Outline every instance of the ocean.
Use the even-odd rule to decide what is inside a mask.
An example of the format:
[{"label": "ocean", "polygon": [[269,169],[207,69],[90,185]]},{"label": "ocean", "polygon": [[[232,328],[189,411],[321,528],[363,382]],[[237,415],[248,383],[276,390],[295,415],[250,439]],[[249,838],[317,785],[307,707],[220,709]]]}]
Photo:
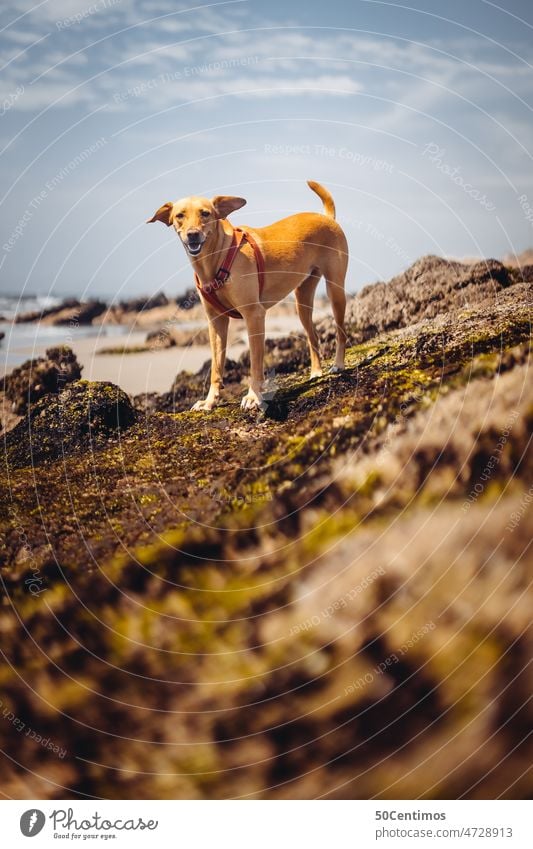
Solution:
[{"label": "ocean", "polygon": [[41,355],[46,348],[56,345],[66,344],[77,339],[96,337],[115,338],[129,333],[131,328],[118,325],[65,327],[57,326],[46,326],[39,323],[15,324],[11,321],[19,313],[42,310],[58,305],[63,300],[47,296],[35,296],[24,298],[5,296],[0,296],[0,331],[6,335],[0,342],[0,375],[5,373],[26,360]]}]

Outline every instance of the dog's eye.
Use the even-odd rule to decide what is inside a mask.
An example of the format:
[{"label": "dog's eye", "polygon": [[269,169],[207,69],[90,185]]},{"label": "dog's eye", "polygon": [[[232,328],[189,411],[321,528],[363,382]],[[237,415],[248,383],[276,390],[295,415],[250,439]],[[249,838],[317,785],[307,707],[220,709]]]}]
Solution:
[{"label": "dog's eye", "polygon": [[206,210],[202,210],[200,214],[201,214],[201,217],[205,219],[210,217],[210,212]]}]

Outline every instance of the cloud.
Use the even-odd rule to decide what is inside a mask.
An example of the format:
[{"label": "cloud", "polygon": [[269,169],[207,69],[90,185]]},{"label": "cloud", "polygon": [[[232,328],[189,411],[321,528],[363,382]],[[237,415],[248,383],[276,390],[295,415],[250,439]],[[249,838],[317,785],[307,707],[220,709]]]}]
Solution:
[{"label": "cloud", "polygon": [[[14,55],[40,35],[50,33],[48,39],[14,60],[3,76],[1,96],[5,97],[22,83],[31,95],[20,97],[13,109],[23,112],[37,109],[72,106],[76,99],[95,108],[106,104],[122,112],[150,108],[160,110],[185,101],[197,101],[226,94],[263,97],[296,94],[307,97],[333,92],[351,94],[363,91],[383,98],[375,116],[382,126],[393,126],[397,121],[412,120],[411,106],[421,111],[435,111],[458,91],[466,97],[470,90],[481,99],[487,95],[486,74],[490,74],[507,82],[520,80],[521,91],[531,82],[527,67],[500,51],[496,59],[483,40],[470,37],[447,44],[444,40],[426,44],[391,37],[363,34],[347,29],[304,28],[289,24],[282,26],[242,3],[177,8],[171,1],[129,3],[123,0],[53,0],[38,4],[9,30]],[[233,67],[187,74],[187,69],[205,65],[213,62],[235,62]],[[11,0],[8,9],[13,17],[26,12],[27,0]],[[173,74],[172,84],[153,83]],[[241,59],[247,62],[245,70],[237,64]],[[467,57],[473,67],[464,64],[462,56]]]},{"label": "cloud", "polygon": [[[41,32],[50,32],[50,37],[14,60],[3,75],[1,97],[7,97],[22,83],[26,89],[13,106],[15,112],[71,107],[78,103],[81,109],[103,107],[118,113],[158,112],[185,103],[198,105],[210,98],[232,97],[261,99],[299,96],[304,98],[366,94],[357,109],[377,129],[412,131],[427,115],[436,117],[455,109],[460,115],[473,102],[472,115],[483,115],[475,106],[498,111],[498,96],[507,109],[514,92],[527,102],[532,70],[508,51],[494,49],[485,39],[468,36],[451,40],[439,39],[426,43],[344,29],[308,28],[270,20],[245,3],[179,8],[164,0],[155,7],[151,1],[131,3],[119,0],[54,0],[36,5],[11,31],[14,56],[24,44],[23,34],[28,26],[28,42]],[[509,117],[509,124],[521,132],[530,115]],[[10,5],[12,15],[23,13],[26,0],[14,0]],[[59,31],[56,24],[69,18],[76,22]],[[524,45],[523,56],[531,58],[531,50]]]}]

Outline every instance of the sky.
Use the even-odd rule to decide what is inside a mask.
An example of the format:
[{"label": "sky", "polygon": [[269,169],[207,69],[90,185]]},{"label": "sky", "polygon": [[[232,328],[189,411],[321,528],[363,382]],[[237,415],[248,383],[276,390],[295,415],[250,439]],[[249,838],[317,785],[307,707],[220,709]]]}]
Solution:
[{"label": "sky", "polygon": [[233,194],[247,198],[247,205],[232,216],[233,223],[259,227],[301,210],[320,211],[322,202],[307,188],[306,179],[318,180],[331,190],[351,249],[347,290],[396,275],[425,253],[457,257],[496,256],[520,252],[533,244],[533,4],[528,0],[447,0],[408,0],[404,3],[379,0],[340,0],[296,2],[246,0],[206,3],[145,0],[4,0],[0,17],[0,292],[119,299],[162,291],[173,296],[191,285],[190,265],[175,233],[159,224],[144,223],[162,203],[189,195]]}]

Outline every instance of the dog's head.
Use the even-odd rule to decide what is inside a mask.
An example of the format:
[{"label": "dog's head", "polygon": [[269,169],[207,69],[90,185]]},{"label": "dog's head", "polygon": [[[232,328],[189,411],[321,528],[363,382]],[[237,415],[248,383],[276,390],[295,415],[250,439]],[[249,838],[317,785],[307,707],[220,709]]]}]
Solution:
[{"label": "dog's head", "polygon": [[148,219],[147,223],[160,221],[168,226],[173,226],[190,256],[197,257],[200,253],[205,242],[216,229],[218,220],[225,218],[231,213],[245,205],[246,200],[240,197],[224,196],[216,196],[211,200],[202,197],[192,196],[173,202],[167,202],[157,210],[153,217]]}]

